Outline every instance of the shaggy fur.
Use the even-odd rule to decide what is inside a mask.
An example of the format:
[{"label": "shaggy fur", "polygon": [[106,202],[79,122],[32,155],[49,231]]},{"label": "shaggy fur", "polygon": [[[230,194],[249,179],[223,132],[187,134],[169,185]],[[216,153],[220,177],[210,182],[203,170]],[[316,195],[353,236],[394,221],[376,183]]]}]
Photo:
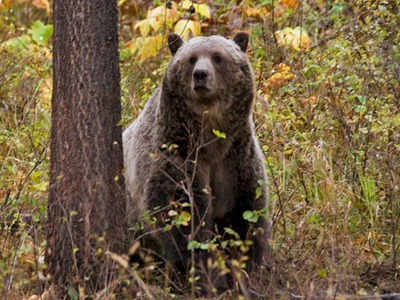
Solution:
[{"label": "shaggy fur", "polygon": [[[212,237],[216,227],[222,233],[224,227],[233,228],[243,239],[248,238],[253,240],[250,258],[251,264],[260,264],[267,248],[268,225],[266,219],[260,218],[256,226],[261,227],[254,236],[248,237],[249,223],[243,219],[243,212],[247,210],[259,210],[267,206],[266,176],[263,156],[255,135],[252,113],[252,108],[254,97],[254,82],[252,68],[245,53],[249,36],[245,33],[238,33],[232,41],[221,36],[199,37],[183,42],[178,35],[173,34],[169,36],[169,46],[173,56],[169,63],[161,86],[148,101],[137,120],[126,129],[123,135],[126,185],[131,198],[128,204],[131,224],[136,222],[143,211],[166,207],[174,202],[190,201],[188,195],[192,195],[195,208],[194,222],[196,226],[202,225],[194,239],[198,241],[206,241]],[[187,248],[188,232],[174,227],[170,232],[153,234],[158,244],[155,250],[169,262],[187,271],[189,254]],[[226,134],[226,138],[217,138],[212,130],[217,130]],[[160,223],[169,208],[156,216]],[[256,197],[256,188],[261,188],[261,195]],[[259,181],[265,183],[260,186]]]}]

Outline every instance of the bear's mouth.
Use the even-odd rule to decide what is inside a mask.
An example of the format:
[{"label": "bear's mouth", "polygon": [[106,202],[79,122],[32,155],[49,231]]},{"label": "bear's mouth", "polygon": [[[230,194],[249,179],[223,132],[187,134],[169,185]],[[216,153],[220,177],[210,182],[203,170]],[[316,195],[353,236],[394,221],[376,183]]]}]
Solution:
[{"label": "bear's mouth", "polygon": [[205,94],[209,92],[209,88],[204,85],[195,85],[194,88],[194,90],[196,93]]}]

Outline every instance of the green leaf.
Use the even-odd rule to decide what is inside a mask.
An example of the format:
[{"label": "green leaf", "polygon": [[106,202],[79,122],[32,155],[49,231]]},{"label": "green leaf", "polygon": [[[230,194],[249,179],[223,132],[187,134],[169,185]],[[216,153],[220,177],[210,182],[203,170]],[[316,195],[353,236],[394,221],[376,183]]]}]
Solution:
[{"label": "green leaf", "polygon": [[256,189],[256,193],[255,198],[258,199],[262,196],[262,188],[261,187],[257,187]]},{"label": "green leaf", "polygon": [[48,42],[53,33],[53,25],[44,25],[41,21],[37,20],[32,26],[30,32],[32,38],[37,44],[45,46],[48,45]]},{"label": "green leaf", "polygon": [[33,189],[39,191],[46,191],[48,186],[48,182],[44,181],[33,185],[32,184]]},{"label": "green leaf", "polygon": [[257,222],[259,217],[255,212],[247,210],[243,214],[243,218],[249,222],[255,223]]},{"label": "green leaf", "polygon": [[181,211],[175,218],[173,223],[178,227],[182,225],[184,226],[188,226],[191,219],[191,216],[189,212],[185,211]]},{"label": "green leaf", "polygon": [[240,238],[239,234],[232,229],[227,227],[226,228],[225,226],[224,231],[231,235],[233,235],[236,239],[240,239]]},{"label": "green leaf", "polygon": [[[131,57],[131,51],[130,53],[129,49],[125,48],[121,49],[120,50],[120,58],[123,60],[128,58]],[[121,126],[123,125],[119,125],[117,126]],[[122,122],[122,121],[123,120],[119,121]]]},{"label": "green leaf", "polygon": [[400,126],[400,114],[396,114],[393,118],[392,121],[393,125],[397,127]]},{"label": "green leaf", "polygon": [[200,243],[198,241],[192,240],[194,241],[189,242],[187,248],[189,249],[187,250],[199,249],[200,247]]},{"label": "green leaf", "polygon": [[226,135],[225,133],[220,131],[216,129],[211,130],[213,131],[213,134],[219,138],[226,139]]},{"label": "green leaf", "polygon": [[22,35],[22,36],[10,39],[1,44],[5,49],[12,50],[20,50],[22,51],[28,49],[28,46],[31,41],[31,40],[30,36],[26,35]]},{"label": "green leaf", "polygon": [[188,250],[199,249],[203,250],[207,250],[209,249],[209,245],[211,244],[207,243],[201,243],[197,241],[193,240],[194,241],[189,242],[188,247],[187,245]]},{"label": "green leaf", "polygon": [[321,216],[317,213],[315,213],[313,214],[307,218],[306,222],[308,223],[306,224],[320,224],[322,221]]},{"label": "green leaf", "polygon": [[318,275],[322,278],[327,278],[327,273],[325,269],[317,269],[316,271]]},{"label": "green leaf", "polygon": [[68,295],[71,300],[78,300],[79,296],[77,291],[76,290],[73,286],[69,286],[68,289]]},{"label": "green leaf", "polygon": [[207,243],[200,243],[200,249],[203,250],[207,250],[209,248],[209,244]]}]

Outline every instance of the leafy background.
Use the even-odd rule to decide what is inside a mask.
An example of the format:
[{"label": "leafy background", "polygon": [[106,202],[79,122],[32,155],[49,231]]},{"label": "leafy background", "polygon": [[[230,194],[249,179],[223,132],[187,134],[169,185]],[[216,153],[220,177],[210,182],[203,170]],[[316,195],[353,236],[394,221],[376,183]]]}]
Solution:
[{"label": "leafy background", "polygon": [[[279,260],[274,267],[280,281],[274,288],[274,297],[286,299],[291,295],[304,296],[317,295],[321,298],[356,299],[368,295],[400,292],[400,236],[400,15],[398,1],[372,0],[315,0],[199,1],[119,0],[120,56],[122,78],[123,126],[129,124],[137,115],[160,81],[170,56],[166,47],[166,34],[172,30],[187,38],[197,35],[219,34],[229,36],[240,30],[251,33],[249,56],[255,71],[257,90],[255,113],[258,136],[264,151],[269,178],[272,229],[270,243]],[[0,0],[0,293],[3,299],[37,299],[47,286],[44,258],[49,159],[50,104],[52,84],[51,64],[52,32],[51,3],[47,0]],[[77,292],[71,291],[69,299],[77,299]]]}]

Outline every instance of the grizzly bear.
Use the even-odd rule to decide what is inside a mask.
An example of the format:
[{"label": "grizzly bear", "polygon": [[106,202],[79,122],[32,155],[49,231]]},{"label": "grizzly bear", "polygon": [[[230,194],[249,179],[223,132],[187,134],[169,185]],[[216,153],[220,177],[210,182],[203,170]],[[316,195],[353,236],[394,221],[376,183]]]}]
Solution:
[{"label": "grizzly bear", "polygon": [[[268,227],[266,218],[261,214],[267,206],[266,174],[263,155],[255,135],[252,111],[255,94],[253,71],[246,54],[249,37],[247,33],[240,32],[231,40],[220,36],[196,37],[185,42],[176,34],[169,34],[168,39],[169,48],[173,56],[168,65],[161,85],[148,101],[140,115],[123,133],[124,160],[126,185],[129,195],[128,211],[131,225],[139,221],[144,212],[154,220],[148,227],[149,235],[141,234],[153,238],[152,251],[163,258],[175,268],[186,273],[191,268],[189,244],[192,240],[201,243],[209,242],[217,233],[222,234],[227,227],[233,230],[244,240],[252,240],[249,252],[249,268],[260,265],[267,250]],[[243,217],[246,211],[254,212],[257,217],[250,222]],[[181,223],[174,221],[174,216],[186,216]],[[200,250],[199,257],[209,257],[207,250]],[[258,229],[249,233],[250,226]],[[186,208],[187,214],[181,214]]]}]

